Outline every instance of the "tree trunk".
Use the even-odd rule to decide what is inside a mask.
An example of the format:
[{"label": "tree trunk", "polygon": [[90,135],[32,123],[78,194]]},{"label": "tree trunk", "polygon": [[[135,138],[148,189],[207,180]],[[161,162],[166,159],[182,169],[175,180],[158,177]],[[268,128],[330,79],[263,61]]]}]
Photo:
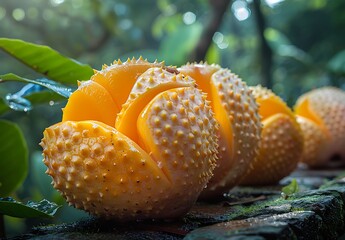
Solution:
[{"label": "tree trunk", "polygon": [[206,60],[205,59],[206,54],[212,42],[212,39],[214,34],[219,28],[222,22],[223,17],[226,11],[231,0],[209,0],[209,4],[212,9],[212,16],[210,21],[203,31],[199,41],[196,47],[192,53],[190,57],[190,61],[192,62],[197,61],[197,62]]},{"label": "tree trunk", "polygon": [[258,33],[259,43],[260,65],[261,63],[261,85],[262,85],[268,88],[272,88],[272,51],[268,44],[268,43],[264,35],[264,33],[266,26],[265,19],[261,9],[261,1],[259,0],[254,0],[253,3],[253,10],[255,18],[256,25]]}]

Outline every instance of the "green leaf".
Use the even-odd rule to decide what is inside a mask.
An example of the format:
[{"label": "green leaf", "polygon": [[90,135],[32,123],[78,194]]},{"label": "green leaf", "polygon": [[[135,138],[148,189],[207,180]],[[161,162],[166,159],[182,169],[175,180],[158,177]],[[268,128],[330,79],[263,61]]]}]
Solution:
[{"label": "green leaf", "polygon": [[58,94],[66,98],[70,98],[69,97],[72,92],[74,90],[70,88],[56,82],[46,79],[39,79],[33,80],[18,76],[18,75],[11,73],[7,73],[9,74],[0,75],[0,82],[3,81],[16,81],[28,83],[36,84],[46,88],[53,91]]},{"label": "green leaf", "polygon": [[3,99],[0,98],[0,115],[4,114],[6,112],[10,109]]},{"label": "green leaf", "polygon": [[297,182],[296,179],[292,179],[291,183],[288,185],[283,187],[282,190],[282,194],[283,196],[287,196],[287,197],[293,194],[298,192],[299,191],[299,187]]},{"label": "green leaf", "polygon": [[279,56],[292,58],[303,63],[308,65],[312,63],[313,62],[311,56],[308,55],[308,53],[299,48],[292,44],[288,38],[281,32],[276,29],[271,28],[267,28],[264,33],[264,35],[270,46]]},{"label": "green leaf", "polygon": [[206,61],[210,64],[215,63],[219,63],[220,61],[220,53],[219,49],[215,44],[211,44],[211,45],[208,50],[206,56]]},{"label": "green leaf", "polygon": [[[49,90],[42,90],[42,91],[31,93],[25,96],[24,98],[28,100],[30,102],[30,106],[33,106],[41,104],[45,104],[50,103],[48,104],[53,104],[65,101],[67,99],[66,98],[60,95]],[[5,113],[11,109],[8,105],[4,100],[0,98],[0,115],[4,114]]]},{"label": "green leaf", "polygon": [[159,50],[161,54],[161,58],[164,59],[167,65],[180,65],[185,64],[191,52],[195,47],[202,32],[202,28],[201,24],[195,23],[191,25],[182,25],[175,31],[170,34],[165,38],[164,38],[162,42]]},{"label": "green leaf", "polygon": [[31,102],[32,105],[44,104],[46,103],[55,102],[53,103],[61,102],[66,100],[66,98],[58,94],[48,90],[44,90],[42,91],[30,94],[24,97],[27,99]]},{"label": "green leaf", "polygon": [[48,218],[52,217],[61,206],[58,205],[54,203],[44,199],[37,203],[35,202],[29,201],[25,204],[24,204],[13,199],[13,198],[8,197],[6,198],[0,198],[0,214],[20,218],[29,218],[44,217],[48,217]]},{"label": "green leaf", "polygon": [[289,39],[280,31],[276,29],[272,28],[267,28],[264,33],[266,40],[272,45],[270,46],[274,48],[277,47],[282,44],[285,45],[291,45],[291,43]]},{"label": "green leaf", "polygon": [[77,62],[77,61],[64,56],[47,46],[34,44],[17,39],[0,38],[0,48],[29,67],[55,81],[68,84],[76,84],[76,80],[88,80],[93,73],[93,69],[88,65]]},{"label": "green leaf", "polygon": [[8,121],[0,120],[0,186],[0,196],[6,196],[15,190],[24,180],[27,174],[28,168],[28,151],[27,146],[21,131],[17,125]]}]

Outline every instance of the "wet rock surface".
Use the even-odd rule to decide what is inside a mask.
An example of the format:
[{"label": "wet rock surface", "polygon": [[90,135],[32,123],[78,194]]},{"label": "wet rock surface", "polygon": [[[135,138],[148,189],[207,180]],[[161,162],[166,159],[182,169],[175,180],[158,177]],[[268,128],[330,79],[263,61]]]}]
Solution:
[{"label": "wet rock surface", "polygon": [[[297,170],[290,176],[282,180],[280,185],[260,187],[238,187],[232,190],[218,201],[211,203],[198,202],[184,218],[172,222],[150,221],[122,224],[95,218],[91,218],[70,224],[66,224],[51,226],[42,226],[36,227],[28,234],[15,237],[10,239],[119,239],[243,239],[337,239],[345,234],[345,170],[304,170]],[[301,191],[286,197],[282,197],[281,192],[282,186],[288,184],[292,179],[296,179]]]}]

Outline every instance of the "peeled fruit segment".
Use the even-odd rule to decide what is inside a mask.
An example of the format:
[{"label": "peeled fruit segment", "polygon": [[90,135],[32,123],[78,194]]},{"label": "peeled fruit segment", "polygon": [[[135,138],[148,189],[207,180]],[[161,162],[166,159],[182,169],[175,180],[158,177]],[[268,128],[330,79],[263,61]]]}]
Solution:
[{"label": "peeled fruit segment", "polygon": [[195,81],[191,78],[185,77],[180,74],[176,75],[167,71],[162,68],[150,68],[138,78],[131,91],[127,100],[125,104],[123,104],[121,112],[118,114],[115,126],[118,130],[133,140],[137,141],[137,132],[135,127],[137,118],[144,107],[159,93],[169,89],[190,86],[194,86]]},{"label": "peeled fruit segment", "polygon": [[204,91],[207,95],[207,100],[212,101],[212,96],[210,86],[210,80],[213,74],[217,71],[221,69],[221,67],[220,66],[216,64],[212,64],[210,65],[206,63],[191,63],[193,64],[187,63],[189,64],[184,65],[179,68],[179,71],[187,76],[189,76],[194,79],[198,79],[198,87]]},{"label": "peeled fruit segment", "polygon": [[[323,158],[311,159],[306,150],[303,154],[302,161],[311,166],[319,166],[324,164],[331,158],[336,155],[340,156],[343,160],[345,157],[345,92],[339,89],[332,87],[324,87],[322,88],[316,89],[304,94],[298,99],[294,108],[296,115],[300,116],[314,123],[320,129],[316,131],[315,135],[319,134],[319,132],[323,132],[324,138],[328,139],[326,144],[327,146],[319,153]],[[318,148],[310,146],[314,144],[312,140],[307,137],[310,133],[310,124],[305,121],[300,122],[306,141],[306,145],[312,148]],[[308,124],[308,127],[303,125]]]},{"label": "peeled fruit segment", "polygon": [[[194,80],[179,74],[175,68],[149,68],[133,80],[133,73],[137,74],[146,67],[137,70],[137,61],[127,68],[133,70],[129,74],[131,83],[125,81],[126,73],[122,67],[111,69],[112,73],[101,81],[110,78],[110,85],[91,80],[87,82],[87,96],[85,97],[83,83],[70,99],[64,112],[63,121],[45,129],[41,144],[43,148],[44,162],[48,168],[47,172],[53,179],[54,187],[59,190],[69,203],[94,215],[124,221],[158,218],[174,218],[182,216],[190,209],[209,180],[216,163],[218,142],[216,135],[218,126],[205,94],[196,89]],[[108,87],[115,82],[118,84],[115,92],[121,94],[122,83],[127,88],[132,85],[127,94],[127,100],[120,110],[115,110],[120,101],[113,101]],[[85,107],[86,115],[82,115],[80,107],[84,101],[89,101],[95,105]],[[109,104],[100,105],[98,112],[97,103],[102,104],[99,92],[103,92]],[[102,113],[113,118],[106,121],[101,118]],[[80,117],[72,122],[68,115]],[[119,111],[116,124],[113,119]],[[119,77],[123,80],[113,79]]]},{"label": "peeled fruit segment", "polygon": [[47,173],[53,178],[54,187],[60,191],[70,204],[77,208],[81,208],[93,214],[121,219],[134,218],[157,217],[161,215],[170,216],[168,209],[160,210],[160,206],[171,185],[167,178],[148,154],[132,141],[115,129],[97,121],[65,121],[52,126],[45,130],[42,145],[45,158],[44,162],[48,167]]},{"label": "peeled fruit segment", "polygon": [[140,57],[139,59],[129,59],[125,62],[121,62],[120,60],[114,61],[112,65],[108,66],[104,65],[102,70],[95,73],[90,79],[98,83],[108,90],[114,101],[118,106],[122,106],[122,105],[127,99],[130,92],[138,77],[148,69],[154,67],[163,67],[165,63],[154,62],[152,63],[147,61]]},{"label": "peeled fruit segment", "polygon": [[281,98],[276,95],[270,90],[266,88],[259,85],[254,87],[250,87],[251,91],[252,90],[256,100],[259,106],[259,113],[262,121],[267,118],[273,115],[278,113],[282,113],[287,115],[291,117],[290,118],[294,119],[295,117],[292,111],[291,110]]},{"label": "peeled fruit segment", "polygon": [[95,120],[103,122],[114,127],[116,115],[119,110],[118,106],[115,104],[107,90],[102,86],[95,82],[89,80],[87,81],[81,82],[77,90],[71,94],[68,102],[63,110],[63,116],[62,121],[66,121],[71,120],[75,121],[84,120]]},{"label": "peeled fruit segment", "polygon": [[261,135],[261,141],[258,153],[241,183],[243,185],[267,185],[276,183],[284,177],[290,174],[296,167],[301,157],[303,149],[303,137],[299,126],[293,113],[283,100],[273,93],[272,91],[260,86],[252,87],[251,88],[259,106],[259,113],[262,118],[263,129]]},{"label": "peeled fruit segment", "polygon": [[156,160],[158,165],[174,185],[170,191],[171,201],[176,201],[177,209],[186,209],[190,208],[192,202],[196,201],[200,192],[204,188],[211,176],[216,163],[217,145],[215,137],[217,124],[212,117],[213,113],[209,105],[205,103],[206,96],[194,88],[187,87],[183,88],[178,88],[163,92],[156,96],[142,112],[138,120],[138,127],[140,139],[144,144],[143,148]]},{"label": "peeled fruit segment", "polygon": [[206,188],[201,194],[201,198],[208,199],[219,196],[230,188],[235,186],[239,182],[246,172],[252,160],[256,155],[257,148],[260,140],[261,124],[258,112],[258,108],[253,95],[244,82],[236,75],[232,73],[227,69],[222,69],[216,65],[200,64],[195,63],[186,65],[179,68],[180,72],[194,77],[198,86],[205,92],[207,92],[217,121],[220,125],[218,134],[219,138],[219,149],[217,166],[211,179]]}]

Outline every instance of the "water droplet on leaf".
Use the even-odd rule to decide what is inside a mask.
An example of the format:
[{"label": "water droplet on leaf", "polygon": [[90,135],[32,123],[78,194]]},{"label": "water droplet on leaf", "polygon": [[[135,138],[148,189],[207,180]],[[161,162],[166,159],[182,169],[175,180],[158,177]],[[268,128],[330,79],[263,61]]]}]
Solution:
[{"label": "water droplet on leaf", "polygon": [[74,89],[70,88],[69,88],[63,85],[56,82],[52,81],[48,79],[43,78],[41,79],[37,79],[36,81],[39,85],[49,89],[62,96],[66,98],[69,98]]},{"label": "water droplet on leaf", "polygon": [[27,112],[32,109],[32,105],[31,104],[28,100],[17,94],[7,94],[5,98],[7,105],[12,109],[16,111],[22,111]]}]

